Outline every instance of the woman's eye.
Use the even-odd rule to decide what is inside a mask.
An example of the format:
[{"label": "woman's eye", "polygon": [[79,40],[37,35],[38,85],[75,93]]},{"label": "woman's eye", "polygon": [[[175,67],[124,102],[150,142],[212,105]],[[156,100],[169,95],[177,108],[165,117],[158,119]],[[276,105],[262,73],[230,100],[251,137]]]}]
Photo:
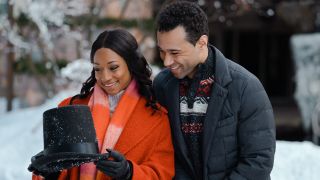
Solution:
[{"label": "woman's eye", "polygon": [[100,71],[100,69],[98,68],[93,68],[93,70],[97,72],[98,71]]},{"label": "woman's eye", "polygon": [[119,66],[111,66],[110,69],[112,71],[116,70]]}]

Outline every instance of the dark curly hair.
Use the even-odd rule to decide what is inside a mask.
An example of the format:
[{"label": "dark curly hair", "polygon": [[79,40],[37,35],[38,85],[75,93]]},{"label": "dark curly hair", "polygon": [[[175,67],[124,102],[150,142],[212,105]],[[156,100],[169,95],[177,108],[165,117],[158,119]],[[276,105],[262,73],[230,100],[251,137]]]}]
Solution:
[{"label": "dark curly hair", "polygon": [[[114,30],[107,30],[101,33],[94,42],[91,49],[90,57],[91,63],[93,63],[95,54],[98,49],[103,48],[108,48],[115,52],[122,57],[125,61],[128,67],[130,73],[132,77],[136,80],[138,88],[138,93],[147,100],[146,106],[149,107],[149,106],[154,110],[158,110],[158,108],[152,87],[152,82],[150,78],[152,71],[145,58],[138,49],[138,45],[136,39],[130,33],[125,30],[121,29],[116,29]],[[96,82],[95,74],[95,70],[91,70],[91,75],[83,84],[80,93],[72,98],[71,102],[72,104],[73,99],[78,98],[82,99],[88,97],[91,93]]]},{"label": "dark curly hair", "polygon": [[162,8],[159,13],[156,20],[156,30],[160,32],[166,32],[170,31],[174,29],[178,26],[182,26],[185,30],[187,35],[187,39],[191,44],[195,45],[199,38],[203,35],[209,36],[209,32],[207,15],[205,13],[195,2],[183,1],[176,1],[171,3],[170,3]]}]

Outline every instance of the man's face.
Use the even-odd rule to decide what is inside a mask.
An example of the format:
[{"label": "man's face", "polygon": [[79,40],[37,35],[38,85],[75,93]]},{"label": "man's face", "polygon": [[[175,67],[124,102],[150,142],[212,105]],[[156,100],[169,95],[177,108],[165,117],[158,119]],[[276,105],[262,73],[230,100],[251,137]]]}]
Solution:
[{"label": "man's face", "polygon": [[179,26],[174,29],[170,31],[166,32],[157,32],[157,44],[160,52],[160,56],[163,61],[165,67],[169,68],[172,73],[176,78],[181,79],[187,76],[192,78],[196,70],[196,66],[200,63],[201,59],[200,58],[200,49],[198,45],[194,45],[185,39],[187,38],[185,30],[182,26]]}]

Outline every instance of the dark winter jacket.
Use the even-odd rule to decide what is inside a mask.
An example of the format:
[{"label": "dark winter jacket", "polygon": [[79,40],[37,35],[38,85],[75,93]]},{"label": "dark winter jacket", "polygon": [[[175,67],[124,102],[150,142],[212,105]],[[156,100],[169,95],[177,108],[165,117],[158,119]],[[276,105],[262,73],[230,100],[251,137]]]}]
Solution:
[{"label": "dark winter jacket", "polygon": [[[225,58],[222,53],[214,47],[210,46],[215,54],[216,65],[215,74],[215,78],[204,124],[203,141],[202,147],[203,161],[203,176],[205,180],[220,180],[224,179],[235,180],[265,180],[270,179],[270,174],[273,166],[275,149],[275,128],[273,112],[269,99],[262,85],[255,76],[239,65]],[[179,80],[174,77],[167,68],[157,75],[154,81],[154,88],[159,102],[168,110],[173,139],[175,154],[176,179],[183,180],[196,179],[194,169],[191,163],[181,129],[179,117]]]}]

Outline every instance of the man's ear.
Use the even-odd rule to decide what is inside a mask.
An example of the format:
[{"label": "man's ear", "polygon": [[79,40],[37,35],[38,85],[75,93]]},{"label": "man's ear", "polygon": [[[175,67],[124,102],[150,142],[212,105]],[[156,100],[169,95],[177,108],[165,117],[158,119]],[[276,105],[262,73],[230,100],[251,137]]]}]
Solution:
[{"label": "man's ear", "polygon": [[197,40],[197,45],[201,48],[206,48],[208,44],[208,36],[207,35],[204,35],[200,36],[200,37],[198,41]]}]

